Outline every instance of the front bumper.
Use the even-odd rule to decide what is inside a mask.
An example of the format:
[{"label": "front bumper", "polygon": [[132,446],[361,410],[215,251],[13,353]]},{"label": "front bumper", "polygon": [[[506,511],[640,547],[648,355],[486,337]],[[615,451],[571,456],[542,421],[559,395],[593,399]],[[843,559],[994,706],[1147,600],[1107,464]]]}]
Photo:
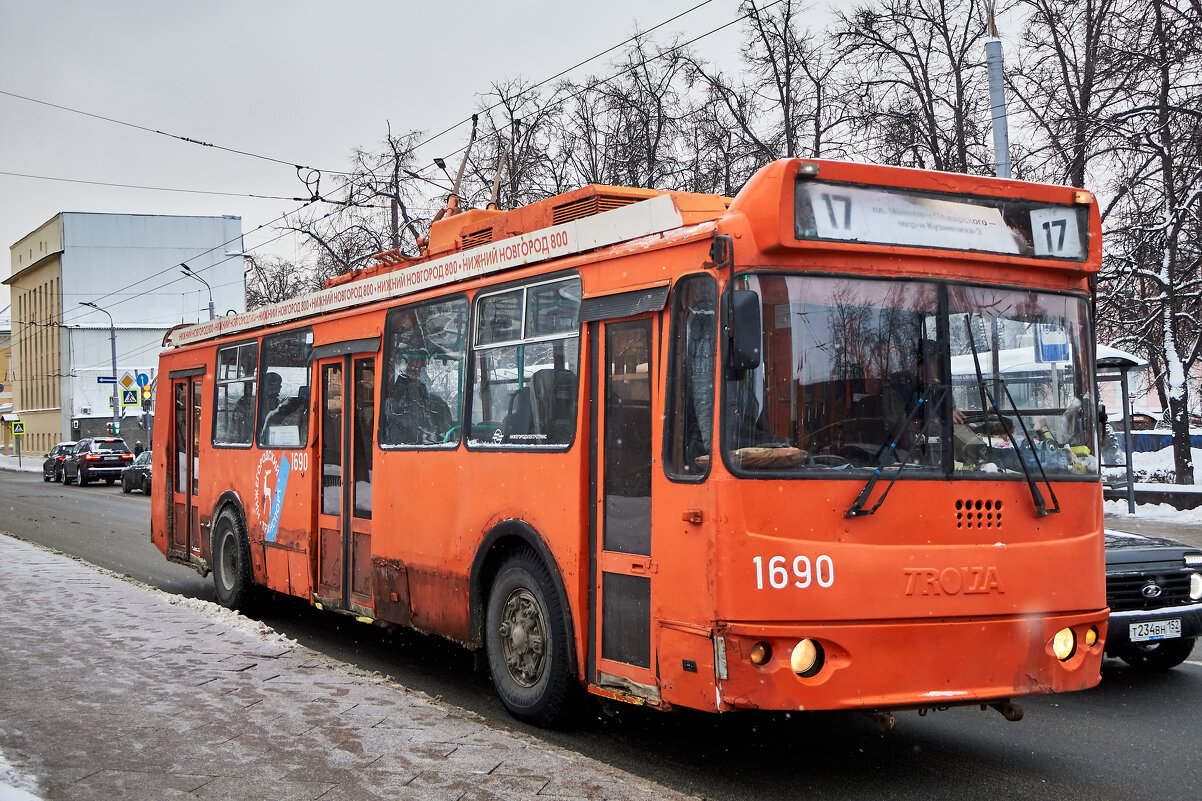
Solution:
[{"label": "front bumper", "polygon": [[[1112,612],[1109,618],[1109,630],[1106,643],[1107,654],[1114,649],[1131,644],[1129,632],[1132,624],[1181,618],[1181,639],[1191,639],[1202,635],[1202,603],[1180,605],[1151,610],[1136,610]],[[1154,644],[1165,640],[1147,642],[1143,644]]]},{"label": "front bumper", "polygon": [[[721,708],[798,709],[892,709],[940,707],[971,703],[984,703],[1030,695],[1086,689],[1099,683],[1107,616],[1105,609],[1094,612],[822,625],[796,627],[729,625],[723,633],[728,679],[721,683]],[[826,664],[817,675],[807,678],[792,672],[790,652],[802,636],[822,643]],[[1077,645],[1069,659],[1059,661],[1052,651],[1052,640],[1063,627],[1073,629]],[[749,662],[752,649],[758,641],[770,643],[773,658],[759,667]],[[1086,633],[1093,627],[1098,641],[1086,646]]]}]

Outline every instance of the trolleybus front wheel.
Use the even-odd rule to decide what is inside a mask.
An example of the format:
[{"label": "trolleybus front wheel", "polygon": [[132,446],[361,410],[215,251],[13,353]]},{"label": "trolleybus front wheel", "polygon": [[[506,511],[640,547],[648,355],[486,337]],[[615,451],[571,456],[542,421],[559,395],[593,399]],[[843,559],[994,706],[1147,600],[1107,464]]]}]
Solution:
[{"label": "trolleybus front wheel", "polygon": [[212,551],[212,568],[216,597],[220,604],[230,609],[245,610],[249,603],[254,589],[249,548],[242,526],[233,512],[227,509],[220,514],[214,527]]},{"label": "trolleybus front wheel", "polygon": [[486,618],[485,644],[491,675],[498,694],[507,708],[514,716],[542,726],[550,726],[557,722],[566,708],[572,679],[568,671],[568,645],[561,600],[546,566],[532,551],[522,550],[509,557],[502,565],[490,589]]}]

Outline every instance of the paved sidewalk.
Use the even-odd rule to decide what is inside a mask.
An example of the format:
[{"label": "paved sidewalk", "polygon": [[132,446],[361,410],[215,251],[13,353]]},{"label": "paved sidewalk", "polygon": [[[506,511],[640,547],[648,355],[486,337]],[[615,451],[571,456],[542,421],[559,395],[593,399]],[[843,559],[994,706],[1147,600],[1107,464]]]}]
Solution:
[{"label": "paved sidewalk", "polygon": [[644,779],[518,733],[510,733],[478,717],[302,647],[257,623],[209,604],[179,598],[129,583],[88,565],[0,535],[0,584],[5,598],[0,618],[0,798],[107,799],[355,799],[682,799],[687,798]]},{"label": "paved sidewalk", "polygon": [[16,456],[11,456],[0,454],[0,470],[4,470],[28,472],[41,472],[45,460],[44,455],[40,453],[31,455],[24,452],[19,460]]}]

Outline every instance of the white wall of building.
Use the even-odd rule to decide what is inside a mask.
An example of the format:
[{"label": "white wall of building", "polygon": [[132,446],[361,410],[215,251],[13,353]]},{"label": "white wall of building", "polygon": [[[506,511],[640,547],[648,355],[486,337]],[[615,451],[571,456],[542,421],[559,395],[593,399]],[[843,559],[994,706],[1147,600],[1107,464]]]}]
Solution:
[{"label": "white wall of building", "polygon": [[80,301],[94,302],[111,313],[118,328],[129,326],[169,328],[180,323],[194,323],[208,319],[208,291],[202,282],[182,274],[179,264],[185,263],[211,286],[216,314],[245,311],[244,262],[242,253],[241,220],[237,217],[181,217],[161,215],[131,215],[64,212],[62,216],[63,236],[62,283],[64,290],[64,319],[70,324],[108,329],[109,321],[103,313],[79,305]]}]

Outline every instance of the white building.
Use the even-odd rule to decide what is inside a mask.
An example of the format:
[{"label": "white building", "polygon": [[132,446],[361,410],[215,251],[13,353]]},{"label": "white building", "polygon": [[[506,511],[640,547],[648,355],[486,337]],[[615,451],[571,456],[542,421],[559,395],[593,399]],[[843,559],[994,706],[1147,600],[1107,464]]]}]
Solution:
[{"label": "white building", "polygon": [[[163,335],[172,326],[209,319],[210,289],[216,315],[245,311],[241,219],[234,216],[181,216],[61,212],[11,247],[11,276],[3,282],[11,288],[11,309],[14,410],[25,424],[24,452],[42,453],[58,441],[105,433],[111,412],[112,385],[97,380],[113,374],[111,332],[116,332],[116,377],[127,373],[154,383]],[[149,438],[137,425],[141,406],[123,408],[122,434],[130,441]],[[185,263],[201,280],[184,274],[180,265]]]}]

